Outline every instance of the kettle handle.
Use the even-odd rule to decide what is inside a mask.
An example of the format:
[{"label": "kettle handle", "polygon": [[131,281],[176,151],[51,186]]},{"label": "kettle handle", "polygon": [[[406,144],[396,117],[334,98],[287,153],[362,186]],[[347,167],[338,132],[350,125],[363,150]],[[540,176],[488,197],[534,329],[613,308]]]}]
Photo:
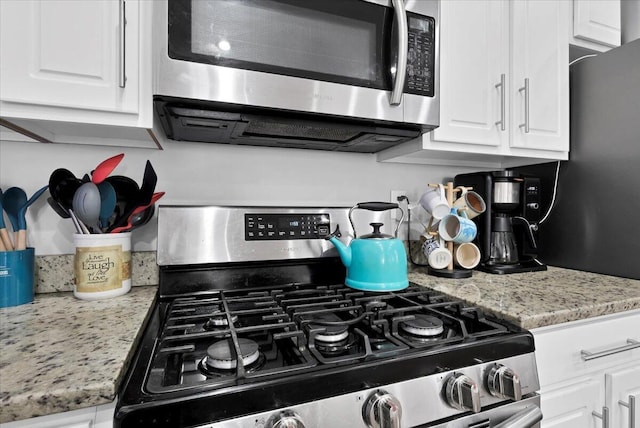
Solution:
[{"label": "kettle handle", "polygon": [[398,230],[403,221],[405,216],[404,212],[397,203],[387,202],[361,202],[352,207],[349,212],[349,218],[353,231],[355,239],[357,237],[354,224],[352,218],[352,212],[356,209],[362,209],[372,211],[385,211],[395,209],[399,209],[401,213],[401,219],[397,224],[393,235],[397,238]]}]

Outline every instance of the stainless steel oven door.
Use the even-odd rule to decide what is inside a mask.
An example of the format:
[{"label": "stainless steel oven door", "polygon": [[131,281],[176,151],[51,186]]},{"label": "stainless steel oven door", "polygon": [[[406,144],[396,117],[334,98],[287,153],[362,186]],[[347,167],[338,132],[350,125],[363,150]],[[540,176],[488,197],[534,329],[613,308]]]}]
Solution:
[{"label": "stainless steel oven door", "polygon": [[511,403],[478,413],[456,419],[442,424],[434,425],[426,425],[430,428],[540,428],[539,422],[542,418],[542,413],[540,409],[540,399],[539,395],[535,394],[523,400]]},{"label": "stainless steel oven door", "polygon": [[[399,0],[359,0],[308,3],[318,10],[298,6],[295,1],[279,0],[207,2],[175,1],[154,1],[153,23],[154,45],[154,94],[172,97],[377,120],[393,122],[404,122],[435,126],[439,123],[438,50],[439,9],[437,0],[410,0],[406,2],[407,19],[402,23],[395,11],[405,4]],[[421,70],[406,66],[407,57],[411,60],[408,31],[411,27],[411,15],[429,17],[435,28],[435,63],[431,88],[432,96],[418,95],[407,89],[404,79]],[[329,10],[337,4],[341,7],[339,12]],[[210,9],[214,5],[216,9],[215,16]],[[175,10],[185,6],[185,11]]]}]

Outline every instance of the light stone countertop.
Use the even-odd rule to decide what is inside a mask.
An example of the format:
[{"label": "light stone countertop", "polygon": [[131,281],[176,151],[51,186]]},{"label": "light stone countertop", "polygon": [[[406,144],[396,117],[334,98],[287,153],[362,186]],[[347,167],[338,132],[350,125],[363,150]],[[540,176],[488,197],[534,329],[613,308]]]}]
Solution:
[{"label": "light stone countertop", "polygon": [[472,277],[465,279],[449,279],[426,275],[423,268],[414,269],[409,275],[410,281],[433,289],[481,308],[487,313],[509,321],[523,328],[530,329],[630,310],[640,309],[640,280],[635,280],[549,266],[547,271],[501,275],[474,271]]},{"label": "light stone countertop", "polygon": [[[34,303],[0,310],[0,423],[103,404],[112,402],[135,348],[136,340],[158,288],[151,286],[132,287],[131,293],[113,299],[91,302],[76,300],[70,292],[55,292],[36,295]],[[551,267],[546,272],[500,275],[492,275],[474,271],[472,278],[455,280],[426,275],[420,267],[409,274],[410,280],[480,307],[485,311],[528,329],[640,308],[640,281]]]},{"label": "light stone countertop", "polygon": [[33,303],[0,309],[0,423],[73,410],[112,402],[132,356],[141,329],[154,299],[157,287],[133,287],[129,293],[115,298],[96,301],[77,300],[70,292],[37,294]]}]

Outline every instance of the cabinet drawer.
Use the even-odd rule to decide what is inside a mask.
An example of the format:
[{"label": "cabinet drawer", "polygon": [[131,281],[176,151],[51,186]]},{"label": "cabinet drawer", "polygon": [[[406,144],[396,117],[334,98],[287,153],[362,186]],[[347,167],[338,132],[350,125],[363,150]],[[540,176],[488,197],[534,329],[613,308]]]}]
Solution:
[{"label": "cabinet drawer", "polygon": [[[588,373],[601,371],[614,366],[640,364],[640,347],[628,350],[620,350],[631,340],[640,341],[640,310],[626,312],[536,329],[532,330],[536,345],[536,355],[541,387],[584,375]],[[593,354],[609,350],[619,350],[608,355],[587,360],[581,351],[587,351]]]}]

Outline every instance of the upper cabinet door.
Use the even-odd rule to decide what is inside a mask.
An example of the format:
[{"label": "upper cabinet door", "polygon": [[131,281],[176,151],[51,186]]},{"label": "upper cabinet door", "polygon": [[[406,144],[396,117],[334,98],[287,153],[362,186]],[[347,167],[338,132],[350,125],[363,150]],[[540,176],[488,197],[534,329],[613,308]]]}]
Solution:
[{"label": "upper cabinet door", "polygon": [[133,1],[101,0],[82,1],[70,0],[1,0],[0,5],[1,27],[1,59],[0,96],[3,102],[61,107],[112,112],[138,113],[138,3]]},{"label": "upper cabinet door", "polygon": [[501,146],[508,138],[508,96],[509,66],[508,2],[501,1],[441,1],[441,69],[440,73],[441,105],[440,127],[433,131],[432,138],[438,141],[454,142],[490,146]]},{"label": "upper cabinet door", "polygon": [[616,0],[573,0],[573,37],[611,47],[616,47],[620,45],[621,39],[621,32],[620,1]]},{"label": "upper cabinet door", "polygon": [[511,146],[519,148],[565,151],[569,151],[569,95],[568,38],[566,27],[569,3],[564,1],[528,0],[514,0],[512,4],[512,74],[511,89],[513,97],[512,110],[512,131]]}]

